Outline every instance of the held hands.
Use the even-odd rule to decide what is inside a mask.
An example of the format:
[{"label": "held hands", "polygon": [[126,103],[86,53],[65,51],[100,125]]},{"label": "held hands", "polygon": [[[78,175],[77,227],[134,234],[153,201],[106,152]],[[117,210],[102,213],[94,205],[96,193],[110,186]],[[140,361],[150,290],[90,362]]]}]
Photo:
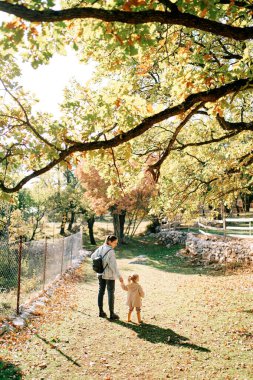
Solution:
[{"label": "held hands", "polygon": [[124,283],[124,281],[122,276],[120,276],[119,279],[120,283]]}]

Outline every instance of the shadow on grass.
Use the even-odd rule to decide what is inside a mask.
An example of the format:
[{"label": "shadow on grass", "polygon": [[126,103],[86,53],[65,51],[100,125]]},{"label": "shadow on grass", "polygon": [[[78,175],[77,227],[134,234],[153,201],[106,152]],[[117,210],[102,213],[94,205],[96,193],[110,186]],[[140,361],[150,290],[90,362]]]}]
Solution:
[{"label": "shadow on grass", "polygon": [[193,264],[187,259],[180,257],[176,256],[176,254],[182,247],[181,245],[177,245],[167,248],[164,246],[156,244],[153,239],[146,237],[141,238],[129,239],[127,245],[123,245],[116,249],[120,253],[115,255],[119,258],[125,258],[130,259],[136,257],[140,255],[144,255],[148,257],[148,259],[145,265],[149,265],[161,270],[168,272],[175,273],[179,273],[189,275],[195,274],[198,275],[210,275],[215,276],[224,275],[224,271],[214,271],[213,269],[199,265]]},{"label": "shadow on grass", "polygon": [[4,361],[0,359],[0,379],[3,380],[7,380],[11,379],[14,380],[18,380],[22,379],[22,373],[20,368],[11,363],[7,361]]},{"label": "shadow on grass", "polygon": [[202,347],[188,342],[190,338],[187,338],[176,333],[172,330],[163,328],[156,325],[148,324],[144,323],[141,325],[123,322],[123,321],[118,320],[113,322],[115,323],[132,330],[137,333],[137,336],[141,339],[148,341],[155,344],[158,343],[162,343],[167,345],[176,346],[187,348],[198,351],[205,352],[210,352],[209,348]]},{"label": "shadow on grass", "polygon": [[250,310],[243,310],[242,312],[246,313],[253,314],[253,309],[248,309]]},{"label": "shadow on grass", "polygon": [[81,367],[81,365],[76,361],[69,356],[67,355],[57,347],[56,346],[56,345],[44,338],[37,334],[34,335],[45,343],[50,346],[50,348],[54,349],[63,356],[69,361],[73,364],[79,367]]}]

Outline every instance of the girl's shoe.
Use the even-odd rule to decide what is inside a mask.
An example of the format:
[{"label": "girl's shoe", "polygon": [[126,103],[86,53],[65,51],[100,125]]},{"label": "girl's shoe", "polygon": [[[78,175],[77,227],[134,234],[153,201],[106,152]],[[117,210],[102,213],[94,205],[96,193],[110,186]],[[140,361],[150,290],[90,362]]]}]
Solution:
[{"label": "girl's shoe", "polygon": [[107,315],[104,311],[100,311],[99,313],[99,317],[104,318],[108,317],[107,316]]}]

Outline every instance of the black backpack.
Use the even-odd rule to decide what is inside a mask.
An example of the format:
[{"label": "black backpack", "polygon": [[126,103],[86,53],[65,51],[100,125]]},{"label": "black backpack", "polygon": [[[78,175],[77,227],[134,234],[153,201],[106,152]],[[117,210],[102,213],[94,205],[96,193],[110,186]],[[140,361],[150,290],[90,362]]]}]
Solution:
[{"label": "black backpack", "polygon": [[102,261],[103,259],[107,254],[111,249],[112,251],[111,247],[104,255],[102,258],[102,256],[98,256],[94,259],[92,261],[92,267],[95,272],[99,274],[102,274],[107,266],[108,265],[108,263],[104,269],[103,266],[103,261]]}]

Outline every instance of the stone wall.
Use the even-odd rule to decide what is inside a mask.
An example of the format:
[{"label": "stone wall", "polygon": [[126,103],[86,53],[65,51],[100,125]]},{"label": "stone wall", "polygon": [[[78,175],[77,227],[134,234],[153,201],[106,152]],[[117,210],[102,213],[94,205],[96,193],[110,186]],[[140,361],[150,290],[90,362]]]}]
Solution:
[{"label": "stone wall", "polygon": [[188,233],[184,249],[180,253],[186,256],[194,257],[209,263],[242,263],[253,264],[253,241],[249,240],[234,238],[227,238],[215,236],[209,236],[198,234]]},{"label": "stone wall", "polygon": [[185,245],[185,244],[187,237],[187,233],[182,231],[172,230],[163,230],[159,232],[154,234],[150,234],[149,236],[151,236],[155,238],[158,243],[164,245],[168,248],[169,248],[174,245],[178,244]]},{"label": "stone wall", "polygon": [[250,240],[229,237],[217,236],[213,236],[183,232],[184,231],[170,230],[164,230],[154,234],[150,234],[158,243],[164,245],[169,248],[174,245],[177,244],[185,245],[185,248],[180,251],[179,254],[184,256],[193,257],[201,261],[208,263],[247,263],[253,264],[253,239]]}]

